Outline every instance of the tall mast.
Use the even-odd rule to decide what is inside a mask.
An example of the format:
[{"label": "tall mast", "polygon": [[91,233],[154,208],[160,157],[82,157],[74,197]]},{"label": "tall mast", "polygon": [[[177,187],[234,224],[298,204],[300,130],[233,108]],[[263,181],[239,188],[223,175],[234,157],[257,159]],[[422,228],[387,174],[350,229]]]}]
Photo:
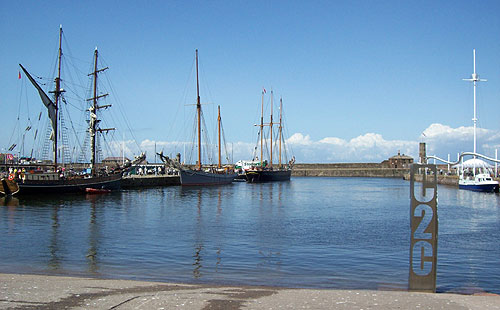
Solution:
[{"label": "tall mast", "polygon": [[218,106],[218,167],[220,170],[221,166],[221,119],[220,110],[220,106]]},{"label": "tall mast", "polygon": [[273,92],[271,89],[271,107],[270,112],[271,110],[270,117],[270,124],[269,122],[270,130],[270,168],[272,168],[273,162],[273,122]]},{"label": "tall mast", "polygon": [[263,125],[264,127],[263,120],[264,100],[264,89],[262,92],[262,102],[261,107],[262,105],[261,112],[261,116],[260,133],[261,143],[260,147],[261,151],[261,158],[260,156],[261,165],[262,167],[263,161]]},{"label": "tall mast", "polygon": [[281,149],[282,131],[282,98],[280,98],[280,113],[279,130],[279,168],[281,168]]},{"label": "tall mast", "polygon": [[90,167],[93,175],[95,176],[96,174],[97,153],[96,149],[96,137],[98,132],[106,132],[114,129],[115,128],[102,129],[98,128],[98,124],[100,121],[97,117],[97,111],[102,108],[106,108],[112,105],[98,106],[98,99],[106,96],[109,94],[98,95],[97,86],[98,73],[108,69],[108,67],[99,70],[97,66],[98,66],[98,51],[97,46],[94,53],[94,72],[88,75],[93,75],[93,98],[87,100],[92,101],[92,105],[89,109],[90,114],[90,118],[89,129],[91,141],[91,158]]},{"label": "tall mast", "polygon": [[[473,148],[473,152],[476,153],[476,128],[477,124],[476,109],[476,94],[477,82],[484,81],[488,81],[485,79],[480,79],[478,74],[476,72],[475,54],[475,49],[473,49],[473,73],[470,79],[464,79],[462,80],[468,81],[472,81],[473,83],[473,89],[474,97],[473,101],[474,105],[474,114],[473,118],[474,130],[473,144],[474,142]],[[475,154],[473,158],[476,158]]]},{"label": "tall mast", "polygon": [[93,90],[92,107],[90,108],[91,120],[90,125],[91,147],[91,161],[90,166],[92,171],[92,175],[96,175],[96,142],[97,122],[98,124],[97,115],[97,76],[98,51],[96,47],[94,54],[94,67],[93,78],[94,82],[93,85]]},{"label": "tall mast", "polygon": [[61,89],[61,70],[62,48],[62,25],[60,26],[59,39],[58,62],[58,70],[57,77],[55,77],[55,89],[48,92],[54,94],[54,101],[51,100],[48,95],[44,92],[40,86],[33,78],[24,67],[20,63],[19,65],[30,81],[37,90],[43,103],[46,107],[48,112],[49,119],[51,120],[52,130],[53,149],[54,161],[53,159],[54,170],[57,171],[58,143],[58,108],[59,98],[61,94],[65,90]]},{"label": "tall mast", "polygon": [[198,51],[196,48],[196,71],[197,91],[197,111],[198,131],[198,170],[201,170],[201,165],[202,167],[201,160],[201,107],[199,91],[198,67]]},{"label": "tall mast", "polygon": [[60,80],[61,73],[61,69],[62,47],[62,25],[60,25],[59,38],[58,61],[58,74],[55,80],[55,90],[53,91],[54,95],[55,115],[56,119],[55,126],[53,149],[54,149],[54,167],[56,171],[57,169],[58,146],[58,113],[59,103],[58,105],[60,95],[62,91],[61,90],[61,78]]}]

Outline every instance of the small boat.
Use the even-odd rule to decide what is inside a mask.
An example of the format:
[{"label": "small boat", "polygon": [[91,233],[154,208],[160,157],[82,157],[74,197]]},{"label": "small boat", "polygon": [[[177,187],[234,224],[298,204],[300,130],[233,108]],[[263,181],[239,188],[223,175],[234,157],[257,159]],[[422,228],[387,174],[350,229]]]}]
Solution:
[{"label": "small boat", "polygon": [[[260,161],[254,157],[253,163],[258,162],[258,165],[252,164],[249,168],[244,170],[247,182],[252,183],[270,182],[279,181],[289,181],[291,176],[292,168],[295,161],[294,157],[286,165],[282,164],[282,142],[284,142],[282,131],[282,101],[280,98],[280,118],[279,123],[273,123],[273,112],[272,108],[273,104],[273,96],[271,90],[271,108],[270,121],[268,124],[264,124],[264,99],[265,89],[262,92],[262,98],[261,121],[260,125],[255,125],[260,127],[259,133],[260,137]],[[273,167],[273,125],[278,125],[279,133],[278,137],[279,145],[278,165]],[[270,148],[269,163],[267,160],[263,160],[263,152],[264,146],[263,129],[265,125],[270,127]]]},{"label": "small boat", "polygon": [[461,189],[484,192],[493,192],[498,191],[499,183],[491,178],[491,166],[483,160],[477,158],[473,158],[466,161],[461,164],[455,166],[460,170],[459,181],[459,188]]},{"label": "small boat", "polygon": [[92,188],[86,188],[85,191],[88,194],[99,194],[110,193],[111,191],[110,189],[100,188],[102,189]]},{"label": "small boat", "polygon": [[234,181],[240,181],[244,182],[247,180],[246,175],[246,171],[253,168],[261,166],[261,162],[256,160],[240,160],[235,163],[235,170],[237,174],[237,176]]},{"label": "small boat", "polygon": [[202,145],[201,138],[201,107],[199,90],[198,69],[198,50],[196,50],[196,71],[197,93],[197,101],[196,105],[197,111],[198,153],[198,161],[195,169],[193,169],[181,166],[179,170],[180,174],[180,181],[182,186],[194,186],[217,185],[231,184],[237,175],[231,167],[223,168],[221,162],[221,126],[220,105],[218,108],[218,163],[217,167],[207,167],[203,170],[201,158],[201,149]]}]

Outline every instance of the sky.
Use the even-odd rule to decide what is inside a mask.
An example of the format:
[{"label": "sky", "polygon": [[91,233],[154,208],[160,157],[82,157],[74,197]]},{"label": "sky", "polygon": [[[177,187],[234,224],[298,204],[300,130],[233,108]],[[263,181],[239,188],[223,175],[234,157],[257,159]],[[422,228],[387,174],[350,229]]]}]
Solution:
[{"label": "sky", "polygon": [[[141,150],[146,151],[151,162],[155,147],[167,154],[184,153],[184,147],[190,139],[191,121],[195,112],[196,92],[193,69],[195,50],[199,50],[201,99],[207,123],[214,124],[217,104],[221,106],[225,139],[234,160],[250,159],[258,136],[255,124],[260,122],[261,89],[266,88],[265,104],[269,103],[272,89],[276,105],[282,97],[287,146],[298,162],[380,162],[400,152],[418,158],[418,142],[427,142],[427,153],[455,160],[458,152],[472,151],[473,86],[462,79],[471,77],[473,68],[472,51],[476,49],[476,69],[480,77],[489,80],[478,85],[477,107],[478,127],[478,152],[494,158],[500,142],[500,1],[493,1],[171,1],[0,1],[0,105],[3,122],[0,144],[2,151],[10,146],[20,107],[28,106],[33,115],[42,110],[38,95],[24,76],[19,81],[19,62],[37,76],[52,77],[57,49],[59,25],[63,25],[65,58],[75,59],[84,69],[80,72],[85,82],[96,46],[109,69],[106,73],[119,100],[117,109],[126,117],[130,132],[120,134],[128,156]],[[279,112],[275,104],[275,121]]]}]

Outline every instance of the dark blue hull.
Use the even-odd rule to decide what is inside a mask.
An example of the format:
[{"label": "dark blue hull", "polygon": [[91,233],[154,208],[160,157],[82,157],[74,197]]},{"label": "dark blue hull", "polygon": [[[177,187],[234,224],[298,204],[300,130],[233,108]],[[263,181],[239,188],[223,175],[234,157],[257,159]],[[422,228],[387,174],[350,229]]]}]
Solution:
[{"label": "dark blue hull", "polygon": [[466,184],[468,185],[459,184],[459,189],[469,190],[473,191],[482,192],[494,192],[498,190],[498,185],[494,184],[482,184],[478,185]]},{"label": "dark blue hull", "polygon": [[33,180],[19,181],[19,195],[29,194],[50,193],[70,193],[85,192],[86,188],[103,189],[116,190],[120,189],[122,177],[120,174],[106,176],[87,178],[66,179],[54,180]]},{"label": "dark blue hull", "polygon": [[180,180],[182,186],[195,186],[216,185],[220,185],[231,184],[237,175],[234,173],[216,173],[193,170],[187,170],[180,170]]},{"label": "dark blue hull", "polygon": [[291,170],[247,170],[246,173],[247,182],[252,183],[274,182],[279,181],[289,181],[291,176]]}]

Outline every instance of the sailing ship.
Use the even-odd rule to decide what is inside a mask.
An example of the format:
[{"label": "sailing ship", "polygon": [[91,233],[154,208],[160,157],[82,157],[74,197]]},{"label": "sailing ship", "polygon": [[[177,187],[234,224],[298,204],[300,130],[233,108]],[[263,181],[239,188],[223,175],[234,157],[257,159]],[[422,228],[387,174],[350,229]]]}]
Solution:
[{"label": "sailing ship", "polygon": [[122,176],[120,169],[115,170],[114,173],[109,174],[97,169],[96,148],[96,134],[114,130],[114,128],[101,128],[98,126],[99,120],[97,115],[99,110],[111,106],[109,105],[98,106],[98,99],[106,96],[108,94],[98,95],[97,90],[97,82],[98,74],[108,68],[97,69],[98,51],[96,47],[94,54],[94,72],[88,75],[93,76],[93,98],[87,99],[93,103],[89,109],[90,114],[89,127],[91,150],[90,174],[81,175],[75,174],[68,174],[58,163],[58,148],[59,106],[62,100],[61,96],[64,91],[61,87],[61,67],[62,45],[62,25],[59,32],[59,45],[57,61],[57,76],[55,79],[55,88],[53,92],[53,100],[46,94],[40,86],[25,68],[20,64],[22,70],[36,89],[43,103],[47,109],[51,125],[52,133],[51,137],[52,141],[53,161],[52,167],[46,171],[36,169],[24,171],[19,170],[15,175],[15,179],[20,189],[20,194],[42,193],[85,192],[86,188],[103,189],[119,189],[121,184]]},{"label": "sailing ship", "polygon": [[236,176],[233,169],[228,167],[223,168],[221,164],[221,126],[220,105],[218,108],[218,163],[217,167],[208,167],[202,170],[201,151],[202,144],[201,137],[201,107],[199,87],[198,68],[198,50],[196,50],[196,75],[197,97],[196,110],[197,108],[197,125],[198,147],[198,160],[195,169],[192,169],[182,165],[179,170],[180,176],[180,181],[182,186],[193,186],[216,185],[231,184]]},{"label": "sailing ship", "polygon": [[[262,96],[261,121],[259,126],[260,144],[260,165],[252,165],[247,169],[245,169],[245,174],[247,182],[254,183],[280,181],[289,181],[291,176],[292,168],[295,161],[294,157],[285,166],[282,162],[282,144],[283,140],[282,105],[282,99],[280,99],[280,116],[279,123],[273,123],[273,96],[271,90],[271,106],[270,121],[268,124],[264,124],[264,96],[265,92],[263,89]],[[279,125],[278,129],[279,129],[278,139],[279,143],[279,162],[277,167],[273,166],[273,125]],[[269,162],[263,159],[264,140],[263,136],[264,132],[264,126],[270,126],[270,151]],[[255,157],[252,161],[253,162],[259,161]]]},{"label": "sailing ship", "polygon": [[485,157],[476,153],[476,126],[477,122],[476,111],[476,94],[477,82],[484,81],[487,80],[480,79],[478,74],[476,73],[475,48],[473,51],[473,73],[470,79],[462,79],[464,80],[473,82],[474,92],[474,113],[473,122],[474,126],[473,135],[474,133],[473,142],[473,158],[455,166],[460,169],[459,180],[459,188],[468,190],[486,192],[490,192],[497,191],[499,186],[498,182],[492,179],[491,174],[491,168],[489,164],[476,157],[478,156]]}]

